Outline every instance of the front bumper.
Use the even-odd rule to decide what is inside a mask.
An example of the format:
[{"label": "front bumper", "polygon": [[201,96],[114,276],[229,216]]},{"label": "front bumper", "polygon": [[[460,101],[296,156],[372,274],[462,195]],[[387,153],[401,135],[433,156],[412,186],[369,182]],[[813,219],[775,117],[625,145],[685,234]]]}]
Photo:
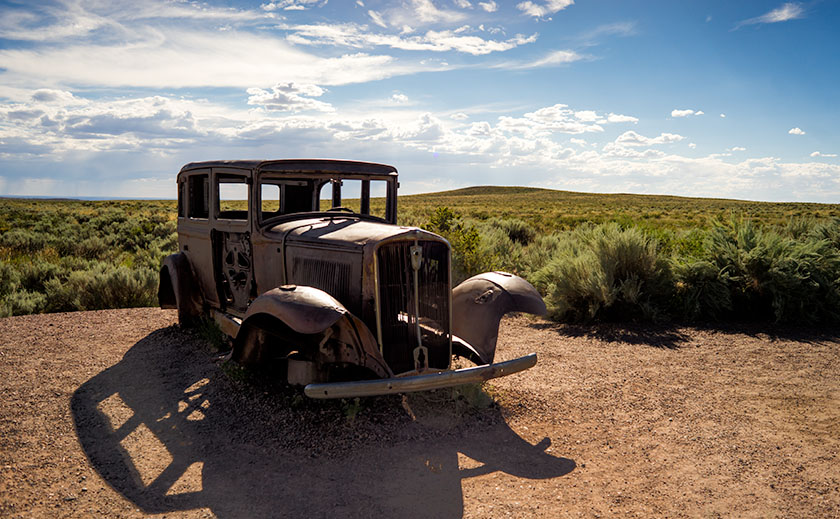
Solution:
[{"label": "front bumper", "polygon": [[318,399],[341,398],[350,398],[422,391],[480,382],[516,373],[533,367],[537,361],[537,354],[533,353],[516,359],[498,363],[435,373],[397,378],[330,383],[316,383],[305,386],[304,393],[309,397]]}]

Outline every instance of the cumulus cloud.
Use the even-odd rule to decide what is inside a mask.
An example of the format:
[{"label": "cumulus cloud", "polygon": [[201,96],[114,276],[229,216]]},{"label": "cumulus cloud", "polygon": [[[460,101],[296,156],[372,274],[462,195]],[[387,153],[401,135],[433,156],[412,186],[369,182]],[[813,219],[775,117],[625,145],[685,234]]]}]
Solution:
[{"label": "cumulus cloud", "polygon": [[462,112],[458,112],[451,115],[450,114],[450,118],[454,120],[464,120],[469,118],[468,114]]},{"label": "cumulus cloud", "polygon": [[726,118],[726,114],[722,113],[720,115],[721,118]]},{"label": "cumulus cloud", "polygon": [[805,11],[801,3],[795,2],[788,2],[777,8],[772,10],[765,14],[739,22],[733,29],[734,30],[746,25],[763,24],[783,22],[804,17]]},{"label": "cumulus cloud", "polygon": [[574,0],[548,0],[544,2],[534,2],[529,0],[517,4],[516,7],[526,15],[538,18],[541,18],[558,12],[574,4]]},{"label": "cumulus cloud", "polygon": [[494,12],[498,10],[498,7],[495,1],[491,0],[487,2],[479,2],[478,5],[485,11],[489,13],[490,13]]},{"label": "cumulus cloud", "polygon": [[678,142],[684,139],[683,135],[668,133],[662,133],[657,137],[652,138],[646,137],[634,131],[630,130],[617,137],[614,143],[626,146],[646,146]]},{"label": "cumulus cloud", "polygon": [[794,127],[789,130],[788,133],[792,135],[804,135],[807,133],[798,127]]},{"label": "cumulus cloud", "polygon": [[395,93],[391,96],[390,101],[395,104],[405,104],[409,102],[409,97],[404,94],[397,92],[399,93]]},{"label": "cumulus cloud", "polygon": [[[368,109],[357,113],[312,111],[303,113],[236,109],[208,101],[156,96],[126,100],[92,100],[60,92],[49,95],[29,93],[21,102],[0,104],[0,122],[18,116],[14,124],[0,124],[0,155],[4,160],[0,194],[69,194],[136,195],[140,192],[171,197],[171,173],[141,182],[143,168],[171,172],[197,155],[236,156],[246,146],[253,155],[272,156],[400,156],[405,187],[437,185],[454,177],[467,184],[480,175],[485,182],[502,183],[521,177],[543,186],[603,192],[630,191],[738,198],[833,201],[840,195],[840,166],[825,160],[790,164],[774,157],[752,157],[737,163],[724,156],[688,157],[658,149],[654,145],[680,141],[682,136],[663,133],[651,138],[630,131],[599,149],[573,135],[589,133],[596,139],[609,115],[583,107],[559,105],[467,124],[463,120],[401,108],[381,112],[372,118]],[[28,157],[46,157],[62,161],[62,171],[80,171],[73,180],[55,177],[50,185],[25,184],[24,179],[38,178]],[[109,172],[109,181],[85,184],[75,179],[90,178],[90,162],[72,159],[81,152],[98,152],[96,163]],[[321,87],[295,85],[290,91],[311,100]],[[447,157],[436,169],[422,166],[430,151]],[[54,101],[63,97],[75,103],[64,107]],[[117,169],[127,180],[121,184],[114,176]],[[281,83],[281,92],[290,88]],[[600,118],[593,122],[592,111]]]},{"label": "cumulus cloud", "polygon": [[288,112],[315,111],[330,112],[335,110],[330,104],[311,98],[321,96],[325,91],[316,85],[300,85],[291,82],[283,84],[277,84],[270,90],[265,90],[258,88],[250,88],[246,91],[249,95],[248,104],[261,106],[269,110],[283,111]]},{"label": "cumulus cloud", "polygon": [[810,156],[815,158],[819,157],[830,158],[834,158],[838,156],[837,154],[833,154],[829,153],[828,154],[819,152],[820,151],[815,151],[810,154]]},{"label": "cumulus cloud", "polygon": [[671,113],[671,117],[683,117],[704,115],[704,113],[701,109],[696,111],[692,109],[674,109]]},{"label": "cumulus cloud", "polygon": [[626,122],[636,123],[638,122],[638,118],[631,116],[623,115],[621,114],[609,113],[606,118],[608,123],[628,123]]}]

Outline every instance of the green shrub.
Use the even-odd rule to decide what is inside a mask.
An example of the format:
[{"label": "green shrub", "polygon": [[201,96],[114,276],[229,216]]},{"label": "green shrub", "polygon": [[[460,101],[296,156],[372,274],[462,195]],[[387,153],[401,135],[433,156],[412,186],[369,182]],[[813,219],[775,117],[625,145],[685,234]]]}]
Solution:
[{"label": "green shrub", "polygon": [[46,305],[47,297],[42,293],[25,290],[19,290],[4,296],[0,302],[0,316],[17,315],[23,315],[43,312]]},{"label": "green shrub", "polygon": [[689,319],[720,319],[731,313],[733,309],[728,283],[729,279],[726,273],[710,262],[705,260],[686,262],[675,262],[674,273],[676,278],[674,307],[677,315]]},{"label": "green shrub", "polygon": [[710,232],[707,250],[708,260],[725,274],[733,307],[738,317],[753,319],[772,319],[778,322],[837,322],[840,318],[840,251],[830,240],[817,238],[825,229],[816,230],[814,224],[790,226],[780,231],[769,228],[761,228],[746,220],[732,220],[726,224],[717,222]]},{"label": "green shrub", "polygon": [[533,281],[545,295],[550,316],[558,320],[585,321],[593,319],[615,320],[658,317],[671,297],[673,288],[671,271],[667,260],[659,254],[656,241],[634,228],[623,229],[615,223],[595,226],[587,225],[581,226],[571,234],[569,242],[560,246],[559,253],[544,267],[534,274]]}]

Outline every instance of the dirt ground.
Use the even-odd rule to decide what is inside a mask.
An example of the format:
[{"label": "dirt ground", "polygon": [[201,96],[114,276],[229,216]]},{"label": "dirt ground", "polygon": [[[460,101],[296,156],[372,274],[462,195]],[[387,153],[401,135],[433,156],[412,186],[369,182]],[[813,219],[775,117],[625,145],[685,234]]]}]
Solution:
[{"label": "dirt ground", "polygon": [[536,351],[540,362],[531,370],[493,382],[487,390],[495,404],[476,388],[408,396],[405,409],[399,396],[318,403],[223,362],[195,333],[178,329],[174,311],[131,309],[109,311],[0,318],[0,516],[7,517],[385,517],[840,517],[840,339],[825,332],[756,326],[722,330],[644,326],[562,326],[520,316],[503,321],[498,356],[505,360]]}]

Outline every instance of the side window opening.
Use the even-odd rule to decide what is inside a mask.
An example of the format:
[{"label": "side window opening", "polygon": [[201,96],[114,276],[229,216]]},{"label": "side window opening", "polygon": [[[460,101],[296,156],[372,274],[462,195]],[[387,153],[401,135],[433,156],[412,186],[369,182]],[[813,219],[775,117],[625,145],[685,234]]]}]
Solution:
[{"label": "side window opening", "polygon": [[195,175],[188,177],[187,183],[188,195],[188,216],[191,218],[208,219],[209,215],[209,175],[205,174],[201,175]]},{"label": "side window opening", "polygon": [[238,220],[247,220],[248,216],[248,185],[245,178],[241,177],[235,177],[217,176],[217,206],[218,210],[217,214],[219,219]]},{"label": "side window opening", "polygon": [[261,207],[263,220],[276,216],[287,214],[313,211],[313,193],[316,185],[313,180],[271,180],[260,184]]}]

